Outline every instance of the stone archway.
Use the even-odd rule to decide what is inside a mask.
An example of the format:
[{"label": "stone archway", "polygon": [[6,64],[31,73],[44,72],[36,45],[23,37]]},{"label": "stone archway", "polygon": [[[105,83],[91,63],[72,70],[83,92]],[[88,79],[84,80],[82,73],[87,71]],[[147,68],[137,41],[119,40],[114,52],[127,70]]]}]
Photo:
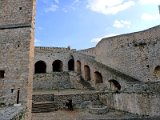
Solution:
[{"label": "stone archway", "polygon": [[38,73],[46,73],[46,63],[43,61],[39,61],[35,63],[35,74]]},{"label": "stone archway", "polygon": [[63,65],[62,61],[58,60],[55,60],[52,65],[53,72],[62,72],[63,70]]},{"label": "stone archway", "polygon": [[84,68],[84,75],[85,73],[84,79],[88,81],[91,80],[90,71],[90,67],[87,65],[85,65]]},{"label": "stone archway", "polygon": [[99,83],[103,83],[103,78],[100,72],[96,71],[95,73],[94,71],[94,79],[96,84]]},{"label": "stone archway", "polygon": [[109,80],[110,86],[110,90],[115,91],[120,91],[121,90],[121,86],[118,81],[117,81],[113,79],[111,80]]},{"label": "stone archway", "polygon": [[74,71],[74,59],[73,58],[69,60],[68,63],[68,71]]},{"label": "stone archway", "polygon": [[81,63],[78,59],[77,61],[77,73],[80,74],[81,74]]},{"label": "stone archway", "polygon": [[156,68],[155,66],[154,73],[159,80],[160,78],[160,66],[157,66]]}]

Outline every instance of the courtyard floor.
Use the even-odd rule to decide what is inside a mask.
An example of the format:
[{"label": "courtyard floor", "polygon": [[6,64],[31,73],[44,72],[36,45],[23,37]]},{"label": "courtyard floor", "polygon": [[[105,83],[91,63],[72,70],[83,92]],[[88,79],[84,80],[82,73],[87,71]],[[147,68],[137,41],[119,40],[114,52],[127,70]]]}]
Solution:
[{"label": "courtyard floor", "polygon": [[[59,110],[54,112],[44,113],[33,113],[32,116],[32,120],[128,120],[126,119],[131,120],[142,120],[139,116],[131,114],[118,111],[113,111],[113,110],[105,114],[101,115],[92,114],[90,113],[86,110],[81,110],[77,109],[73,111],[63,110]],[[144,118],[142,119],[144,120]]]}]

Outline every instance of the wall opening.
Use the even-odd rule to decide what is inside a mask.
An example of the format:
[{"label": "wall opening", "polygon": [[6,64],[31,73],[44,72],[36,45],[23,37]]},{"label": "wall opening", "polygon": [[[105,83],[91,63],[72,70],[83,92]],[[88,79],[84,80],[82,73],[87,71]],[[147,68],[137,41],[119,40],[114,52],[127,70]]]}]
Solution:
[{"label": "wall opening", "polygon": [[55,60],[52,65],[53,71],[54,72],[62,72],[63,70],[63,65],[62,61],[58,60]]},{"label": "wall opening", "polygon": [[5,71],[4,70],[0,70],[0,78],[4,78]]},{"label": "wall opening", "polygon": [[84,79],[88,81],[91,79],[90,73],[90,69],[88,65],[85,65],[84,68],[84,72],[85,74]]},{"label": "wall opening", "polygon": [[77,61],[77,73],[80,74],[81,74],[81,63],[78,59]]},{"label": "wall opening", "polygon": [[39,61],[35,63],[35,73],[46,73],[46,63],[43,61]]},{"label": "wall opening", "polygon": [[155,67],[154,73],[159,80],[160,78],[160,66],[156,66],[158,67]]},{"label": "wall opening", "polygon": [[121,90],[121,86],[118,81],[114,80],[109,80],[110,85],[110,89],[114,91],[118,91]]},{"label": "wall opening", "polygon": [[68,70],[70,71],[74,71],[74,59],[70,59],[68,62]]},{"label": "wall opening", "polygon": [[103,78],[100,72],[96,71],[95,73],[94,71],[94,77],[96,85],[98,83],[103,83]]}]

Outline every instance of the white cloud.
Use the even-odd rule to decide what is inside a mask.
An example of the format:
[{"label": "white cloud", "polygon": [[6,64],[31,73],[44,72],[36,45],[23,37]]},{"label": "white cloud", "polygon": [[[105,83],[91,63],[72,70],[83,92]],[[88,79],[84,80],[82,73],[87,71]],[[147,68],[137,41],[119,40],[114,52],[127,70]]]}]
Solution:
[{"label": "white cloud", "polygon": [[135,2],[132,0],[128,0],[127,2],[123,0],[88,0],[88,3],[87,8],[91,10],[92,11],[107,15],[112,14],[116,14],[129,8],[135,5]]},{"label": "white cloud", "polygon": [[54,4],[51,5],[51,6],[45,9],[45,12],[54,12],[59,8],[58,5]]},{"label": "white cloud", "polygon": [[160,0],[139,0],[139,3],[143,5],[149,4],[160,5]]},{"label": "white cloud", "polygon": [[141,17],[142,20],[149,21],[158,20],[159,19],[160,21],[160,18],[159,14],[157,14],[153,15],[155,14],[143,13]]},{"label": "white cloud", "polygon": [[91,43],[97,44],[98,42],[102,40],[102,38],[113,37],[111,36],[116,36],[118,34],[109,34],[101,37],[93,38],[91,41]]},{"label": "white cloud", "polygon": [[126,20],[115,20],[113,24],[113,27],[118,28],[124,28],[125,27],[130,28],[131,24],[131,22]]},{"label": "white cloud", "polygon": [[41,46],[41,44],[40,44],[41,42],[42,41],[36,38],[35,39],[34,43],[36,47],[37,46]]}]

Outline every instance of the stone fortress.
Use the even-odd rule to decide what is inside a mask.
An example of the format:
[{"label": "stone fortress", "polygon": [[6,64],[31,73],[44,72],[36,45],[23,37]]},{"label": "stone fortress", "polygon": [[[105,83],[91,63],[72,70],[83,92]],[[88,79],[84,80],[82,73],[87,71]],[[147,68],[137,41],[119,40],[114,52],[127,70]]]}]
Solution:
[{"label": "stone fortress", "polygon": [[143,116],[149,118],[155,117],[159,120],[160,112],[160,93],[159,95],[160,87],[160,25],[156,26],[143,31],[127,34],[120,35],[102,39],[95,47],[78,51],[69,47],[68,48],[48,47],[34,47],[34,30],[35,4],[35,0],[0,0],[0,79],[0,120],[10,119],[15,120],[23,119],[27,120],[31,120],[31,113],[56,111],[57,110],[66,108],[66,101],[71,100],[74,109],[86,109],[93,114],[104,114],[111,109],[122,111],[137,115],[141,117]]}]

